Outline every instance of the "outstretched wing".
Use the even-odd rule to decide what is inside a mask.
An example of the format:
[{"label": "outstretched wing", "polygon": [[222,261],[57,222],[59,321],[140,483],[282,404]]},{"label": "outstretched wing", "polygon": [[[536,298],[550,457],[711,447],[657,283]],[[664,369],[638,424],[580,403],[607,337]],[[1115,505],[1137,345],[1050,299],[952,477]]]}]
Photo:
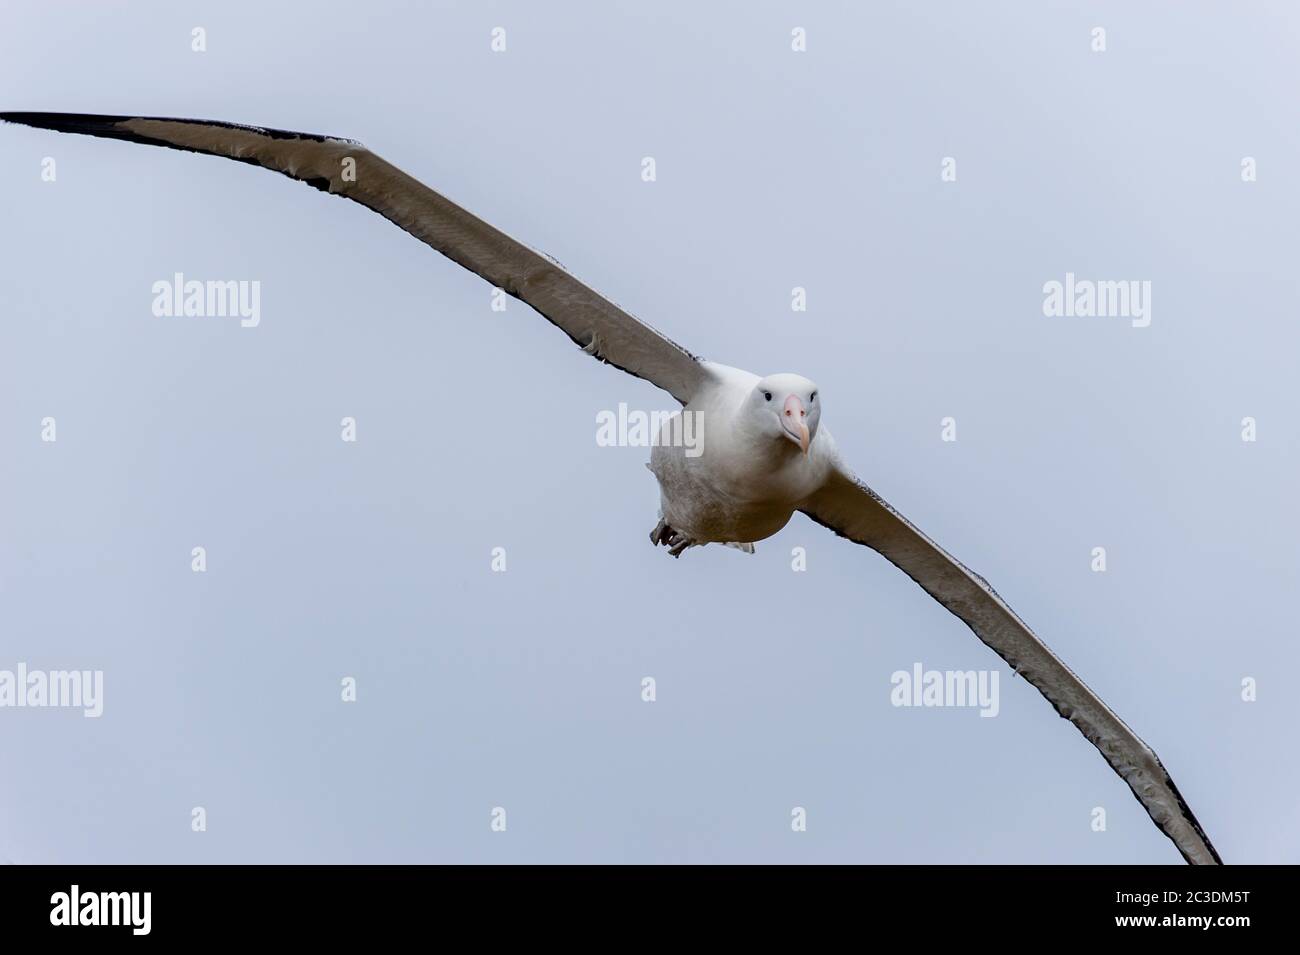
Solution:
[{"label": "outstretched wing", "polygon": [[555,261],[532,250],[406,174],[356,142],[340,138],[207,121],[79,114],[11,112],[0,115],[7,122],[214,155],[258,165],[367,206],[447,257],[528,304],[563,331],[589,354],[659,386],[685,405],[709,373],[693,355],[569,274]]},{"label": "outstretched wing", "polygon": [[838,463],[827,483],[801,508],[806,515],[844,537],[876,550],[920,585],[931,596],[969,626],[978,637],[1043,694],[1061,716],[1071,721],[1096,748],[1129,786],[1154,821],[1191,864],[1222,864],[1219,856],[1155,753],[1023,623],[987,582],[953,558]]}]

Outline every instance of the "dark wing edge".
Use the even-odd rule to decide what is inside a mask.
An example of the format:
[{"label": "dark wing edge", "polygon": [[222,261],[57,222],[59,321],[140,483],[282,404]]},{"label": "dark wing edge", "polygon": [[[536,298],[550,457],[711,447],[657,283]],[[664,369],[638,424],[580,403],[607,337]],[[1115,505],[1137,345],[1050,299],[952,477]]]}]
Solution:
[{"label": "dark wing edge", "polygon": [[843,468],[837,468],[829,482],[800,508],[805,515],[840,536],[876,550],[969,627],[1017,673],[1038,689],[1060,716],[1071,721],[1124,780],[1158,827],[1172,840],[1188,864],[1222,864],[1222,860],[1156,754],[1038,638],[985,581],[939,547],[872,490]]},{"label": "dark wing edge", "polygon": [[524,245],[393,166],[355,140],[215,121],[45,112],[2,112],[0,120],[35,127],[212,155],[257,165],[366,206],[452,260],[532,307],[591,356],[666,390],[684,405],[711,375],[700,359],[567,272],[556,260]]}]

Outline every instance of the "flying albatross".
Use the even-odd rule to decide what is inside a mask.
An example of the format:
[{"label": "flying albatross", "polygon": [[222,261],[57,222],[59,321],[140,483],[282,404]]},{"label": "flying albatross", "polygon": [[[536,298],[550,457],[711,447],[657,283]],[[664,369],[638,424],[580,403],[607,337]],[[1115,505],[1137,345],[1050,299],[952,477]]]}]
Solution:
[{"label": "flying albatross", "polygon": [[589,354],[667,391],[704,425],[701,453],[689,456],[680,441],[658,442],[649,465],[661,488],[661,514],[650,540],[678,557],[686,548],[717,542],[745,548],[778,532],[797,510],[841,536],[878,551],[963,622],[1040,693],[1096,747],[1190,864],[1220,864],[1220,857],[1155,753],[1033,633],[983,579],[953,558],[856,477],[843,462],[828,430],[820,425],[823,401],[814,382],[794,374],[757,375],[700,359],[578,280],[553,260],[525,246],[351,140],[213,121],[77,114],[10,112],[0,118],[12,123],[209,154],[261,166],[364,205],[449,258],[534,308]]}]

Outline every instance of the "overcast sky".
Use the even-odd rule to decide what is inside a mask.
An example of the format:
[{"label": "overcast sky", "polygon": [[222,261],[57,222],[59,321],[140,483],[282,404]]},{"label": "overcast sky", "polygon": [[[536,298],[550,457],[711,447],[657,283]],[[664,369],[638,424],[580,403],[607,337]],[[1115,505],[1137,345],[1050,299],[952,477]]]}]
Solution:
[{"label": "overcast sky", "polygon": [[[3,125],[0,162],[0,668],[103,670],[103,711],[0,708],[0,855],[14,862],[1179,862],[1179,855],[1094,748],[962,625],[883,559],[797,516],[752,556],[711,546],[674,561],[648,543],[658,497],[644,448],[597,446],[596,415],[607,409],[671,409],[668,395],[593,360],[519,301],[493,312],[490,287],[366,210],[242,163]],[[692,3],[7,3],[0,28],[0,108],[212,118],[352,137],[564,266],[698,354],[762,374],[794,370],[819,383],[824,422],[865,481],[977,572],[1156,750],[1227,862],[1300,860],[1294,603],[1300,551],[1296,382],[1300,133],[1295,126],[1299,11],[1279,3]],[[913,668],[999,671],[1000,712],[891,706],[891,674]],[[152,284],[175,275],[261,283],[260,320],[155,317]],[[1078,279],[1151,282],[1150,320],[1045,316],[1043,284]]]}]

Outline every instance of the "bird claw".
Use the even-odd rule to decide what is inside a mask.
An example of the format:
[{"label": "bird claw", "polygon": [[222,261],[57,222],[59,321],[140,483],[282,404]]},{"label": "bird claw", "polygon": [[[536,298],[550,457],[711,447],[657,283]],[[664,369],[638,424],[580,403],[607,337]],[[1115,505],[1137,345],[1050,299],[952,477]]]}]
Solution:
[{"label": "bird claw", "polygon": [[666,545],[671,556],[678,558],[684,550],[692,546],[698,546],[696,541],[670,527],[664,520],[660,520],[656,526],[650,533],[651,543],[655,546]]},{"label": "bird claw", "polygon": [[695,546],[695,542],[681,533],[675,533],[668,541],[669,548],[668,553],[675,558],[678,558],[684,550],[691,546]]}]

